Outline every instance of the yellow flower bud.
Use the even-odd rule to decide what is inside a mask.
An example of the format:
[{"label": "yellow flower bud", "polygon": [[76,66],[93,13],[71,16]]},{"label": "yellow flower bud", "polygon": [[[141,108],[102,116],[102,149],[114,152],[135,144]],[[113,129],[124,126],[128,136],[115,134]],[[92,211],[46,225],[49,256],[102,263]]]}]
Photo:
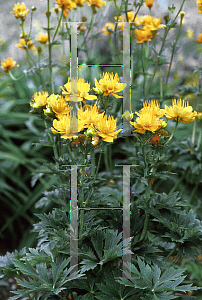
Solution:
[{"label": "yellow flower bud", "polygon": [[166,128],[168,124],[167,123],[166,121],[162,121],[161,126],[161,128]]},{"label": "yellow flower bud", "polygon": [[88,128],[84,134],[88,137],[93,137],[95,134],[95,130],[92,128]]},{"label": "yellow flower bud", "polygon": [[181,21],[183,21],[183,19],[186,13],[183,11],[180,12]]},{"label": "yellow flower bud", "polygon": [[44,109],[44,113],[47,117],[52,116],[53,116],[54,113],[51,108],[47,107],[49,108]]},{"label": "yellow flower bud", "polygon": [[127,121],[130,121],[133,117],[134,114],[129,112],[130,111],[125,111],[121,118],[122,118]]}]

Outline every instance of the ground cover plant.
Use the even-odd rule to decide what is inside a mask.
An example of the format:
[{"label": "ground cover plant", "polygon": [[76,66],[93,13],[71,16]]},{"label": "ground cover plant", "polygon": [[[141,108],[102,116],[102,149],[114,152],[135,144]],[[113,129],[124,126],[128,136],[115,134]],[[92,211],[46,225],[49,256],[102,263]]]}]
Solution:
[{"label": "ground cover plant", "polygon": [[[31,77],[34,92],[30,95],[29,111],[33,121],[44,125],[38,140],[27,146],[26,150],[48,147],[52,149],[53,157],[48,156],[46,162],[41,156],[29,166],[32,176],[32,187],[39,182],[47,186],[45,191],[34,191],[30,199],[38,211],[36,215],[39,221],[32,230],[37,236],[37,247],[25,247],[0,257],[0,275],[1,279],[14,275],[20,288],[11,299],[144,299],[164,300],[171,299],[201,299],[201,258],[202,232],[200,187],[202,177],[201,126],[202,115],[201,106],[201,67],[193,70],[194,83],[187,80],[184,84],[174,77],[172,70],[175,54],[179,46],[183,23],[186,13],[182,10],[186,0],[181,0],[178,9],[171,3],[165,16],[158,16],[153,8],[155,0],[138,1],[64,0],[56,0],[56,5],[52,12],[53,1],[47,0],[46,11],[42,12],[48,24],[36,38],[36,46],[32,39],[32,24],[37,7],[27,8],[24,3],[16,3],[11,12],[18,21],[21,28],[21,37],[17,47],[26,53],[27,70],[17,74],[18,63],[10,57],[1,62],[2,68],[15,82]],[[55,49],[71,57],[64,65],[60,64]],[[100,30],[99,19],[106,19],[110,7],[113,21],[108,20]],[[175,28],[175,34],[172,43],[167,43],[169,32]],[[7,139],[16,156],[20,153],[11,141]],[[194,43],[200,47],[202,41],[200,32]],[[195,3],[199,13],[202,13],[202,4],[199,0]],[[147,14],[141,16],[140,11],[143,6],[147,8]],[[35,192],[42,193],[39,201],[34,200]],[[62,74],[62,83],[57,83],[57,73]],[[30,12],[31,16],[29,28],[26,21]],[[35,129],[31,120],[28,128]],[[164,54],[168,46],[170,55]],[[5,198],[13,193],[6,192]],[[37,57],[31,54],[36,50]]]}]

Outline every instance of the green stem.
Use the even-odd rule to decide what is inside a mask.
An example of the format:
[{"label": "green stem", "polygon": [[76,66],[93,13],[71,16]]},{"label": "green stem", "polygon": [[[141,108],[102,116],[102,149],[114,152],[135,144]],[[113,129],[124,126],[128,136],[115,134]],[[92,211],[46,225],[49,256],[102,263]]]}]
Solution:
[{"label": "green stem", "polygon": [[68,142],[67,145],[68,151],[72,160],[73,164],[76,165],[76,163],[72,154],[70,146],[70,142]]},{"label": "green stem", "polygon": [[149,222],[149,213],[146,213],[146,217],[145,218],[143,230],[140,238],[140,241],[142,241],[145,237],[147,230]]},{"label": "green stem", "polygon": [[174,55],[177,43],[180,35],[182,24],[182,19],[181,17],[180,25],[176,38],[175,42],[172,49],[171,58],[169,65],[169,68],[166,80],[166,86],[168,82],[168,80],[170,73],[171,68]]},{"label": "green stem", "polygon": [[179,185],[184,179],[188,171],[188,169],[186,169],[184,173],[180,178],[175,184],[171,190],[170,191],[168,195],[170,195],[176,190]]},{"label": "green stem", "polygon": [[62,300],[64,300],[62,296],[58,294],[56,295]]},{"label": "green stem", "polygon": [[175,245],[175,246],[169,253],[166,258],[165,262],[168,261],[170,256],[172,256],[172,254],[176,251],[177,245]]},{"label": "green stem", "polygon": [[74,296],[72,292],[73,291],[70,291],[71,297],[72,300],[74,300]]},{"label": "green stem", "polygon": [[178,120],[177,118],[176,123],[174,129],[170,137],[166,143],[163,145],[167,145],[173,137],[178,124]]},{"label": "green stem", "polygon": [[161,66],[160,67],[160,96],[162,102],[163,100],[163,80]]},{"label": "green stem", "polygon": [[[83,166],[85,162],[85,153],[82,153],[82,167],[81,165],[82,170],[79,188],[79,194],[80,208],[84,208],[83,207],[83,199],[84,201],[83,192],[83,188],[84,172],[84,166]],[[80,244],[81,242],[81,236],[83,231],[84,223],[84,210],[82,209],[80,211],[80,223],[79,234]]]},{"label": "green stem", "polygon": [[86,207],[90,198],[93,188],[94,183],[97,177],[97,176],[99,169],[101,160],[102,154],[104,151],[104,142],[102,142],[102,145],[100,149],[100,153],[98,161],[98,163],[95,174],[94,179],[91,185],[90,192],[89,190],[88,198],[86,199],[84,207]]},{"label": "green stem", "polygon": [[128,21],[127,9],[128,7],[128,0],[126,0],[125,3],[125,16],[127,23]]},{"label": "green stem", "polygon": [[[140,238],[140,241],[144,239],[146,235],[148,229],[149,223],[149,213],[146,213],[146,217],[145,218],[143,230]],[[145,200],[148,208],[149,206],[150,197],[151,191],[152,179],[150,178],[148,179],[147,180],[148,184],[146,190],[146,200]]]},{"label": "green stem", "polygon": [[[169,265],[162,274],[161,276],[163,276],[174,264],[179,257],[180,255],[180,254],[179,252],[173,261],[171,261],[171,263]],[[167,256],[168,260],[170,256],[171,256],[174,252],[171,251],[169,254],[169,256]],[[172,250],[176,250],[176,245],[175,248]],[[172,254],[170,254],[171,252]]]},{"label": "green stem", "polygon": [[31,15],[30,28],[29,34],[28,37],[29,39],[31,35],[32,25],[32,21],[33,15],[33,11],[32,9]]},{"label": "green stem", "polygon": [[93,178],[95,174],[95,153],[93,147],[91,149],[91,177]]},{"label": "green stem", "polygon": [[59,29],[61,22],[63,14],[63,7],[61,13],[59,20],[58,25],[54,34],[53,38],[52,39],[52,43],[53,43]]},{"label": "green stem", "polygon": [[52,51],[52,46],[50,42],[50,12],[49,14],[50,10],[50,5],[49,1],[51,0],[47,0],[47,12],[46,17],[47,15],[48,29],[48,48],[49,58],[49,62],[48,66],[49,66],[50,79],[51,85],[51,93],[54,93],[54,88],[52,72],[52,56],[51,49]]},{"label": "green stem", "polygon": [[202,128],[199,133],[199,135],[197,143],[197,150],[199,150],[201,142],[202,134]]},{"label": "green stem", "polygon": [[189,203],[191,205],[194,198],[196,192],[200,183],[201,179],[201,173],[202,173],[201,171],[198,177],[198,179],[194,187],[190,196]]},{"label": "green stem", "polygon": [[24,74],[17,78],[15,77],[14,76],[11,72],[11,70],[9,70],[9,74],[12,80],[17,81],[24,77],[26,75]]},{"label": "green stem", "polygon": [[105,152],[104,157],[105,166],[107,173],[109,171],[109,167],[108,154],[108,148],[106,144],[105,148]]},{"label": "green stem", "polygon": [[[165,31],[162,43],[161,48],[159,52],[158,56],[161,56],[162,51],[164,50],[164,46],[166,39],[167,35],[169,31],[172,27],[175,22],[175,21],[183,7],[185,0],[183,0],[183,1],[178,11],[178,12],[175,17],[172,21],[171,25],[170,26],[165,28]],[[151,87],[153,80],[155,76],[158,64],[158,60],[155,65],[155,69],[149,85],[147,91],[146,95],[147,95]]]},{"label": "green stem", "polygon": [[[57,160],[59,158],[58,155],[56,147],[56,144],[49,130],[49,129],[46,119],[44,118],[45,127],[46,127],[48,135],[49,141],[51,144],[53,148],[54,156]],[[59,165],[57,161],[56,164],[56,165],[59,170]]]}]

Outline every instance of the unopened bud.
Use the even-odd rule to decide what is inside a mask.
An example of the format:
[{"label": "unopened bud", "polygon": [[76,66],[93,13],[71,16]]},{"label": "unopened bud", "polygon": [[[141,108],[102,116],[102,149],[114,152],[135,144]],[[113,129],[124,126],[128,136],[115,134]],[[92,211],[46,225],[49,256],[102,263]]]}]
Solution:
[{"label": "unopened bud", "polygon": [[101,95],[104,93],[102,89],[97,88],[96,90],[96,94]]},{"label": "unopened bud", "polygon": [[167,25],[170,19],[169,14],[167,14],[164,16],[165,24]]},{"label": "unopened bud", "polygon": [[22,32],[20,35],[20,39],[24,39],[27,38],[27,33],[26,32]]},{"label": "unopened bud", "polygon": [[46,15],[48,19],[49,18],[51,14],[51,11],[46,11]]},{"label": "unopened bud", "polygon": [[59,13],[59,9],[60,8],[56,7],[55,6],[54,11],[57,15]]},{"label": "unopened bud", "polygon": [[53,113],[52,109],[48,107],[49,108],[44,109],[44,113],[47,117],[52,116],[53,116],[54,113]]},{"label": "unopened bud", "polygon": [[93,137],[95,134],[95,130],[92,128],[88,128],[84,134],[87,136],[85,137]]},{"label": "unopened bud", "polygon": [[131,120],[133,117],[134,113],[130,113],[129,111],[125,111],[121,118],[122,118],[127,121],[131,121]]},{"label": "unopened bud", "polygon": [[166,128],[168,124],[167,123],[166,121],[162,121],[161,126],[161,128]]},{"label": "unopened bud", "polygon": [[82,22],[86,22],[87,20],[88,19],[84,16],[82,16],[81,19]]},{"label": "unopened bud", "polygon": [[38,46],[37,49],[38,54],[42,53],[43,52],[43,48],[40,46]]},{"label": "unopened bud", "polygon": [[197,114],[195,118],[197,120],[202,120],[202,112],[197,112]]},{"label": "unopened bud", "polygon": [[31,104],[29,105],[31,105],[33,109],[39,109],[39,104],[35,103]]},{"label": "unopened bud", "polygon": [[32,6],[31,9],[32,11],[36,11],[37,8],[34,6]]},{"label": "unopened bud", "polygon": [[180,12],[181,21],[182,21],[186,13],[183,11]]}]

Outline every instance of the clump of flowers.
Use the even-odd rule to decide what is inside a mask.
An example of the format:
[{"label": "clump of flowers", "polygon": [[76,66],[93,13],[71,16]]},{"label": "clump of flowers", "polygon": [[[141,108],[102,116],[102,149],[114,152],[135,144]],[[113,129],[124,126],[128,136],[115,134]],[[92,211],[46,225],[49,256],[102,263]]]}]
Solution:
[{"label": "clump of flowers", "polygon": [[136,132],[144,134],[147,131],[154,132],[160,129],[161,127],[162,121],[161,116],[162,118],[164,114],[164,110],[160,109],[160,105],[158,101],[153,100],[151,101],[144,101],[143,103],[143,107],[139,112],[135,112],[135,113],[138,117],[135,122],[129,122],[136,128],[135,130]]},{"label": "clump of flowers", "polygon": [[137,39],[137,43],[142,43],[146,41],[151,41],[151,38],[153,38],[158,34],[156,31],[161,28],[164,28],[166,25],[161,24],[161,18],[152,17],[151,15],[146,15],[148,16],[144,16],[141,20],[142,28],[140,29],[136,29],[135,32],[135,38]]},{"label": "clump of flowers", "polygon": [[4,72],[7,73],[14,68],[19,67],[19,63],[18,65],[16,65],[16,61],[13,61],[13,59],[9,57],[10,58],[8,58],[1,62],[1,65]]},{"label": "clump of flowers", "polygon": [[19,18],[24,20],[27,15],[29,11],[29,9],[26,9],[26,7],[24,3],[18,3],[13,5],[15,6],[14,7],[12,11],[11,10],[12,15],[13,13],[17,19]]},{"label": "clump of flowers", "polygon": [[98,82],[96,78],[95,79],[95,86],[97,87],[92,89],[96,92],[99,92],[101,89],[103,92],[103,96],[107,96],[110,94],[117,98],[121,98],[123,97],[116,94],[121,91],[126,87],[126,83],[119,83],[119,79],[118,74],[117,72],[114,76],[113,72],[110,73],[106,72],[105,74],[104,72],[102,77]]}]

